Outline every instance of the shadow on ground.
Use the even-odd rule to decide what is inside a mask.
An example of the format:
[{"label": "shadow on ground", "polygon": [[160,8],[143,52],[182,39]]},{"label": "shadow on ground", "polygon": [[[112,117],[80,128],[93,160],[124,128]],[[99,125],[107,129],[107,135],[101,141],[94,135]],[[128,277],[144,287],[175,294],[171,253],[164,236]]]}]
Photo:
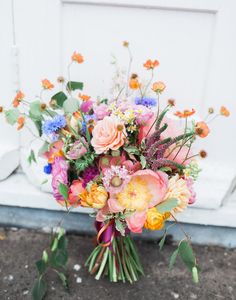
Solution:
[{"label": "shadow on ground", "polygon": [[[181,261],[177,261],[176,265],[172,271],[168,271],[168,261],[171,254],[177,246],[167,243],[161,253],[158,249],[158,244],[153,241],[149,242],[140,240],[136,243],[142,260],[146,275],[137,283],[132,285],[120,283],[109,283],[106,278],[97,281],[89,275],[83,265],[87,257],[93,248],[92,237],[68,235],[69,243],[69,254],[68,270],[70,286],[70,294],[64,290],[56,276],[52,274],[49,276],[47,281],[49,288],[45,300],[74,299],[113,300],[120,299],[124,300],[133,299],[140,300],[145,299],[170,300],[174,299],[187,300],[196,299],[207,300],[236,299],[236,249],[226,249],[218,247],[194,246],[202,271],[200,275],[200,283],[196,285],[192,283],[190,273],[186,270]],[[12,300],[31,299],[30,292],[33,282],[36,277],[36,271],[34,262],[40,258],[43,249],[47,247],[49,242],[49,235],[32,231],[22,230],[2,230],[0,242],[0,300]],[[77,271],[73,268],[77,265]]]}]

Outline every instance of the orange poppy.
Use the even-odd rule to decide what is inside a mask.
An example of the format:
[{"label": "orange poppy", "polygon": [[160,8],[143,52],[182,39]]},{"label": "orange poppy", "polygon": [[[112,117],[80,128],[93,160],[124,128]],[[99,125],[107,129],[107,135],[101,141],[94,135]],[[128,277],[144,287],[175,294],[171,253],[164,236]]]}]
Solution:
[{"label": "orange poppy", "polygon": [[190,112],[190,110],[184,110],[183,112],[177,111],[176,110],[175,115],[179,117],[180,118],[186,118],[193,115],[195,112],[195,111],[193,108]]},{"label": "orange poppy", "polygon": [[137,78],[131,78],[129,82],[129,85],[130,89],[135,89],[133,90],[140,88],[141,87],[141,83],[139,82]]},{"label": "orange poppy", "polygon": [[220,110],[220,114],[226,117],[228,117],[230,114],[229,110],[224,106],[222,106]]},{"label": "orange poppy", "polygon": [[84,61],[84,60],[83,56],[79,53],[78,54],[75,50],[71,58],[73,62],[74,61],[78,63],[83,63]]},{"label": "orange poppy", "polygon": [[202,122],[197,122],[195,127],[195,131],[196,135],[201,136],[199,137],[204,138],[209,135],[210,130],[208,126],[205,122],[201,121]]},{"label": "orange poppy", "polygon": [[19,117],[17,121],[18,125],[17,130],[18,130],[22,129],[25,123],[25,118],[21,116],[22,117]]},{"label": "orange poppy", "polygon": [[150,59],[146,61],[143,65],[145,68],[149,70],[149,69],[153,69],[159,65],[159,61],[157,60],[152,61],[152,59],[151,61]]},{"label": "orange poppy", "polygon": [[50,89],[54,88],[54,85],[47,79],[45,79],[41,81],[42,83],[42,87],[45,89]]},{"label": "orange poppy", "polygon": [[158,82],[154,82],[152,86],[152,90],[155,92],[160,93],[164,91],[166,87],[166,86],[163,82],[159,81]]},{"label": "orange poppy", "polygon": [[20,103],[23,99],[25,96],[21,91],[18,91],[12,103],[13,103],[13,107],[18,107]]},{"label": "orange poppy", "polygon": [[79,93],[79,95],[78,95],[80,99],[82,99],[84,101],[88,101],[91,97],[87,95]]}]

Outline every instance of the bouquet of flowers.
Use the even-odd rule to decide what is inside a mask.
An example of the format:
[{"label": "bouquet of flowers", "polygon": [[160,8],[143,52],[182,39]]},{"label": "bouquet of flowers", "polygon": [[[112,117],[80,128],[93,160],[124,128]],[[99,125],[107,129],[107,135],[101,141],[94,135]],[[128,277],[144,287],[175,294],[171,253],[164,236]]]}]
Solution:
[{"label": "bouquet of flowers", "polygon": [[[17,130],[23,128],[28,117],[38,129],[39,136],[45,141],[38,154],[48,160],[43,172],[51,174],[54,199],[69,211],[74,207],[84,207],[93,209],[91,216],[95,218],[95,225],[97,232],[97,245],[88,258],[86,265],[90,273],[97,279],[106,274],[112,282],[120,281],[133,283],[144,273],[131,233],[141,233],[144,228],[150,230],[162,230],[167,220],[177,223],[177,215],[195,202],[196,197],[193,186],[200,170],[196,160],[197,156],[206,157],[206,152],[193,153],[192,146],[197,138],[205,138],[210,132],[206,121],[194,120],[195,109],[180,111],[175,110],[175,100],[169,99],[165,106],[159,98],[167,86],[161,81],[153,82],[154,72],[160,63],[156,60],[147,60],[143,65],[151,79],[143,83],[136,74],[131,73],[132,58],[128,42],[123,42],[130,56],[129,68],[125,76],[126,80],[120,80],[121,74],[116,75],[114,87],[118,95],[106,99],[98,98],[93,100],[90,96],[76,92],[83,89],[83,82],[68,81],[62,77],[57,78],[63,89],[51,97],[49,103],[44,102],[42,95],[32,102],[26,100],[24,94],[19,90],[9,110],[4,110],[7,121],[11,124],[18,124]],[[185,233],[185,237],[179,244],[170,261],[172,267],[178,254],[192,273],[194,281],[198,280],[198,269],[197,262],[190,243],[190,239]],[[85,60],[81,54],[74,52],[68,70],[74,64],[81,64]],[[42,82],[42,91],[51,90],[55,86],[45,78]],[[220,114],[228,117],[229,113],[225,107],[221,107]],[[210,107],[207,119],[210,121],[214,112]],[[35,160],[35,153],[31,151],[29,161]],[[166,235],[166,231],[160,243],[161,249]]]}]

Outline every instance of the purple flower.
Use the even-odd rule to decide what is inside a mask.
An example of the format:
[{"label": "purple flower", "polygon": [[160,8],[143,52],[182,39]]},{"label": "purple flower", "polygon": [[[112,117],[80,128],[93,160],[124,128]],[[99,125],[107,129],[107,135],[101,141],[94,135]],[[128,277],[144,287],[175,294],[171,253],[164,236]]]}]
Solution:
[{"label": "purple flower", "polygon": [[87,147],[86,149],[87,143],[86,141],[82,136],[81,140],[82,141],[78,140],[69,148],[71,149],[67,152],[67,156],[71,159],[76,159],[82,156],[86,153],[87,153]]},{"label": "purple flower", "polygon": [[98,105],[94,107],[94,113],[97,119],[98,120],[102,120],[104,117],[109,115],[110,114],[108,110],[108,106],[107,105],[102,103],[103,104]]},{"label": "purple flower", "polygon": [[60,115],[56,115],[53,119],[50,120],[46,120],[42,126],[42,130],[44,134],[48,135],[53,134],[58,130],[66,126],[66,120],[64,116]]},{"label": "purple flower", "polygon": [[156,106],[157,104],[157,100],[154,98],[145,97],[145,98],[138,97],[136,98],[135,99],[135,104],[138,105],[143,105],[147,107],[149,107]]},{"label": "purple flower", "polygon": [[82,178],[83,178],[83,187],[85,188],[88,182],[89,182],[95,178],[95,177],[99,175],[99,171],[97,167],[92,166],[90,167],[89,167],[84,170]]},{"label": "purple flower", "polygon": [[64,200],[63,196],[59,193],[59,187],[60,183],[62,183],[66,185],[68,184],[68,174],[67,174],[69,166],[67,162],[64,158],[60,156],[56,156],[54,159],[54,163],[52,165],[52,183],[53,195],[56,200]]},{"label": "purple flower", "polygon": [[84,101],[80,106],[81,111],[84,113],[88,113],[91,109],[93,105],[93,101],[89,101],[91,100],[88,101]]}]

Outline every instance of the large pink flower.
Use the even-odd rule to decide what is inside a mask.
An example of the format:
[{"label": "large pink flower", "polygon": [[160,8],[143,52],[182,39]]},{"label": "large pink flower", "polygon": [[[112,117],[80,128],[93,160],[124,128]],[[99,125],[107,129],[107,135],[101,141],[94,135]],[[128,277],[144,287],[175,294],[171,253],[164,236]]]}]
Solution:
[{"label": "large pink flower", "polygon": [[162,201],[166,193],[168,184],[168,179],[167,175],[163,172],[154,172],[150,170],[140,170],[131,175],[131,179],[121,192],[114,195],[108,200],[108,204],[110,212],[115,213],[125,211],[131,211],[131,215],[126,218],[129,229],[134,232],[141,232],[143,225],[145,221],[146,211],[150,208],[155,206]]},{"label": "large pink flower", "polygon": [[69,167],[68,163],[65,159],[65,158],[60,156],[56,156],[54,159],[54,163],[52,165],[52,184],[53,194],[54,198],[60,202],[63,202],[64,198],[63,197],[59,192],[59,187],[60,183],[62,183],[66,185],[68,184],[68,176],[67,172]]},{"label": "large pink flower", "polygon": [[108,106],[105,104],[101,103],[101,104],[94,107],[94,113],[97,119],[98,120],[102,120],[105,116],[109,116],[110,114],[109,109],[108,111]]},{"label": "large pink flower", "polygon": [[126,136],[126,130],[124,124],[117,118],[113,116],[107,116],[102,120],[98,121],[93,130],[92,135],[93,133],[93,139],[92,137],[91,143],[94,148],[96,153],[99,154],[107,152],[109,149],[114,150],[116,150],[120,148],[124,143]]}]

